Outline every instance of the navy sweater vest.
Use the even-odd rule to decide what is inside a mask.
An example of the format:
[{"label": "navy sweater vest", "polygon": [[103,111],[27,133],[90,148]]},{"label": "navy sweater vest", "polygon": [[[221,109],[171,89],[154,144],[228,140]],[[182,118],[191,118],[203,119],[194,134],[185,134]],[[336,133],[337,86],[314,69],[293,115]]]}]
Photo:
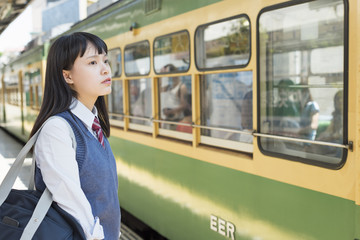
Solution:
[{"label": "navy sweater vest", "polygon": [[[100,143],[89,131],[79,118],[67,111],[57,114],[68,121],[75,135],[77,145],[76,150],[76,159],[78,163],[81,186],[91,206],[93,215],[99,217],[104,230],[105,240],[118,240],[120,229],[120,222],[121,216],[119,202],[117,193],[118,189],[118,183],[115,159],[112,152],[107,138],[104,135],[105,150]],[[35,183],[37,190],[44,191],[45,187],[40,170],[36,166],[35,177]]]}]

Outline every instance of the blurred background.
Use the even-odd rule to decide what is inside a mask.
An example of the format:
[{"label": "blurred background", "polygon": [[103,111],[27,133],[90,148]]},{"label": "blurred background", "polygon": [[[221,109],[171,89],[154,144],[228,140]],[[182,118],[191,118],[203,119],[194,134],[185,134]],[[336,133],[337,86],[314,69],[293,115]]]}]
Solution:
[{"label": "blurred background", "polygon": [[32,0],[15,0],[11,1],[7,0],[0,0],[0,66],[7,64],[11,58],[15,57],[24,51],[38,45],[42,45],[45,41],[58,35],[69,29],[73,24],[84,19],[92,14],[117,1],[118,0]]}]

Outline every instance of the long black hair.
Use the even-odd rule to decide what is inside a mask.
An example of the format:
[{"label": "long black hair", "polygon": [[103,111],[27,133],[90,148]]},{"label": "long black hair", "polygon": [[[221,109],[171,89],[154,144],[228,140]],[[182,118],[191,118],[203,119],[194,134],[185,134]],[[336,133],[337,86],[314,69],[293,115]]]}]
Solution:
[{"label": "long black hair", "polygon": [[[106,43],[98,37],[92,34],[84,32],[76,32],[69,35],[62,36],[55,41],[50,48],[47,59],[47,65],[46,69],[44,93],[43,99],[39,114],[36,120],[30,135],[30,137],[34,135],[44,122],[50,117],[64,111],[68,110],[71,104],[73,97],[77,97],[76,91],[72,90],[63,77],[63,70],[71,70],[77,57],[82,57],[86,51],[89,43],[93,45],[97,50],[99,54],[106,53],[108,52]],[[110,132],[110,128],[109,119],[104,97],[100,96],[96,100],[95,105],[98,111],[98,115],[102,129],[105,135],[109,138]]]}]

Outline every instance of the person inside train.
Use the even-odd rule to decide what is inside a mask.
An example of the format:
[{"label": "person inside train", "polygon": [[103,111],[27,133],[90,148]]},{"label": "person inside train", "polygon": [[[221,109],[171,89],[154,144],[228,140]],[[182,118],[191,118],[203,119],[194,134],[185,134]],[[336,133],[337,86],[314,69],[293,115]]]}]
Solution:
[{"label": "person inside train", "polygon": [[[252,119],[253,113],[253,100],[252,102],[253,96],[253,92],[252,90],[248,92],[247,92],[244,97],[241,104],[241,126],[243,131],[250,133],[253,131],[253,117]],[[253,136],[248,134],[240,134],[240,139],[238,139],[242,142],[252,143],[253,141]]]},{"label": "person inside train", "polygon": [[[169,121],[175,121],[177,122],[184,118],[183,112],[187,106],[186,98],[188,90],[185,84],[181,81],[180,77],[176,76],[177,77],[169,77],[171,78],[163,77],[160,80],[160,97],[161,115],[161,119]],[[176,72],[176,67],[172,64],[167,64],[162,68],[161,72],[166,73]],[[174,127],[173,131],[177,126],[169,126],[170,128]]]},{"label": "person inside train", "polygon": [[340,90],[335,94],[334,99],[334,110],[332,113],[332,118],[329,125],[324,132],[321,133],[317,138],[317,140],[341,143],[343,138],[343,90]]},{"label": "person inside train", "polygon": [[300,138],[311,140],[315,140],[317,130],[318,126],[319,112],[320,111],[319,106],[313,99],[309,88],[305,87],[301,89],[300,103],[301,105],[300,127],[300,129],[298,133]]},{"label": "person inside train", "polygon": [[274,108],[273,116],[274,133],[278,135],[290,136],[291,137],[296,136],[299,129],[299,118],[300,114],[299,107],[292,98],[292,87],[294,84],[292,80],[288,79],[283,79],[279,81],[278,88],[278,100]]},{"label": "person inside train", "polygon": [[[192,122],[192,107],[191,102],[192,102],[191,98],[191,94],[187,94],[185,99],[186,99],[187,106],[183,112],[184,117],[183,118],[183,119],[178,122],[183,123],[191,124]],[[176,127],[176,131],[184,132],[188,133],[192,133],[192,126],[178,125]]]},{"label": "person inside train", "polygon": [[[62,118],[53,118],[45,124],[34,147],[34,155],[36,162],[35,181],[36,189],[41,192],[47,187],[52,195],[53,201],[70,214],[80,223],[87,239],[119,239],[121,216],[118,195],[118,183],[115,160],[107,138],[110,133],[109,119],[104,97],[111,92],[111,70],[108,62],[107,47],[104,41],[93,34],[82,32],[78,32],[62,36],[53,43],[49,51],[45,79],[44,100],[30,136],[34,134],[48,118],[55,115]],[[76,141],[76,149],[72,145],[71,129],[73,131]],[[65,121],[69,123],[71,130]]]},{"label": "person inside train", "polygon": [[[139,80],[134,80],[129,83],[130,89],[130,114],[134,116],[140,117],[147,118],[151,117],[152,112],[151,99],[151,88],[147,86],[147,82],[141,82],[145,83],[146,87],[144,89],[140,89],[141,83]],[[151,125],[151,122],[146,120],[138,119],[131,119],[132,124],[133,123],[145,125]],[[144,80],[147,81],[144,79],[140,80]]]},{"label": "person inside train", "polygon": [[[343,90],[339,90],[334,97],[334,110],[332,113],[332,118],[329,124],[324,131],[317,134],[315,139],[319,141],[338,143],[342,144],[343,140]],[[313,144],[307,151],[318,154],[330,156],[340,157],[342,153],[342,149],[330,146],[322,145],[317,145]]]}]

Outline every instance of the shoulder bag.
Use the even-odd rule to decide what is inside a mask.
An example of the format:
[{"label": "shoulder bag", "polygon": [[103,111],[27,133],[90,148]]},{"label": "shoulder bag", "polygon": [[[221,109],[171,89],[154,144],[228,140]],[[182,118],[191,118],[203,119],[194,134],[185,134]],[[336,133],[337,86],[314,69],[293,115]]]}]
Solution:
[{"label": "shoulder bag", "polygon": [[57,116],[53,116],[46,121],[21,150],[0,186],[0,239],[8,240],[49,240],[85,240],[85,235],[81,226],[72,216],[60,208],[56,203],[52,201],[52,196],[47,187],[42,194],[38,191],[34,190],[34,180],[35,158],[32,159],[31,176],[28,190],[21,190],[11,189],[13,186],[23,164],[25,157],[35,143],[38,136],[42,128],[46,122],[53,118],[60,118],[65,121],[70,131],[73,142],[74,149],[76,149],[76,141],[72,129],[65,119]]}]

